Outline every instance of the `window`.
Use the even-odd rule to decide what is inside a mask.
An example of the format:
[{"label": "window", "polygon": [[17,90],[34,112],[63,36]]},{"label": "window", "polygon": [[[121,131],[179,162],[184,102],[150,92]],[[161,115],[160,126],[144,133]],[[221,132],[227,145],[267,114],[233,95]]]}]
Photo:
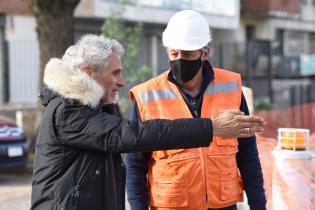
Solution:
[{"label": "window", "polygon": [[274,40],[273,45],[273,53],[280,55],[283,55],[283,30],[279,29],[276,32],[275,42]]},{"label": "window", "polygon": [[247,25],[245,31],[246,29],[246,41],[251,41],[255,39],[255,26],[253,26]]},{"label": "window", "polygon": [[309,36],[309,48],[310,54],[315,54],[315,33],[310,33]]}]

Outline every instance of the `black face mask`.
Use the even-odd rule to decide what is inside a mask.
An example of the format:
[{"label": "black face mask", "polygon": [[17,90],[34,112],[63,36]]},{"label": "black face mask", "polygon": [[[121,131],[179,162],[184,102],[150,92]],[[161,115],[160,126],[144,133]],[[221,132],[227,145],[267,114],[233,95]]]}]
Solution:
[{"label": "black face mask", "polygon": [[202,53],[199,58],[195,60],[178,59],[173,61],[170,61],[170,65],[171,71],[176,80],[181,81],[185,83],[193,79],[196,75],[200,69],[203,63],[201,60]]}]

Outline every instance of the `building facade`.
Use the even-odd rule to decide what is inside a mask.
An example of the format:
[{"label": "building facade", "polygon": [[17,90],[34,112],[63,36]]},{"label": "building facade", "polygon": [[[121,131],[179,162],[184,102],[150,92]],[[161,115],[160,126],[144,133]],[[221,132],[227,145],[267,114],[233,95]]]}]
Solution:
[{"label": "building facade", "polygon": [[[227,36],[233,28],[234,31],[239,27],[240,15],[240,4],[239,0],[208,0],[206,1],[200,0],[130,0],[121,16],[130,23],[142,22],[144,25],[143,36],[141,40],[141,53],[138,60],[139,63],[147,65],[152,69],[153,76],[168,68],[168,62],[162,42],[162,34],[169,19],[178,11],[185,9],[193,9],[203,14],[206,18],[212,31],[214,39],[216,39],[216,31],[219,31]],[[102,26],[104,19],[106,19],[117,6],[117,0],[81,0],[80,4],[76,10],[76,15],[77,19],[76,30],[78,37],[82,33],[86,33],[88,27],[91,32],[97,32]]]},{"label": "building facade", "polygon": [[[245,85],[253,88],[256,106],[264,105],[270,108],[283,108],[309,102],[315,101],[315,87],[314,83],[315,71],[315,0],[268,0],[264,1],[254,0],[171,0],[130,0],[121,16],[130,24],[142,22],[144,27],[141,39],[141,53],[137,61],[140,65],[148,65],[152,70],[152,75],[156,75],[168,68],[168,63],[164,47],[162,45],[162,33],[170,17],[176,12],[183,9],[193,9],[203,14],[206,18],[212,31],[213,42],[210,59],[214,66],[222,67],[241,73]],[[37,39],[35,31],[36,21],[27,7],[26,1],[13,0],[12,5],[5,4],[6,0],[0,0],[0,75],[0,102],[37,102],[38,82],[39,56]],[[81,0],[75,12],[75,40],[87,33],[101,33],[104,20],[109,17],[118,4],[116,0]]]},{"label": "building facade", "polygon": [[[0,43],[1,48],[0,61],[0,74],[4,76],[0,80],[0,102],[36,102],[38,90],[39,54],[37,39],[35,31],[36,23],[34,18],[27,7],[27,1],[13,0],[9,6],[5,0],[0,0]],[[165,51],[161,41],[162,33],[168,21],[173,14],[180,10],[187,9],[193,9],[202,13],[206,18],[215,38],[217,30],[221,35],[230,33],[231,29],[235,30],[239,27],[240,15],[240,5],[239,0],[173,0],[131,0],[125,7],[122,17],[129,23],[133,24],[137,22],[142,22],[144,26],[141,42],[141,53],[137,62],[140,64],[149,66],[152,70],[153,76],[168,68],[168,63]],[[82,0],[75,11],[75,40],[85,33],[101,33],[101,29],[105,19],[110,16],[111,12],[118,4],[116,0]]]},{"label": "building facade", "polygon": [[27,0],[14,0],[10,1],[0,0],[0,78],[0,103],[9,102],[36,102],[38,90],[39,55],[37,36],[35,31],[36,23],[34,18],[31,14],[30,10],[27,6]]},{"label": "building facade", "polygon": [[267,96],[268,102],[273,104],[273,108],[284,108],[310,102],[315,100],[315,87],[314,83],[315,73],[315,0],[268,0],[264,1],[254,0],[241,0],[241,18],[239,31],[243,32],[239,39],[243,40],[252,45],[248,47],[249,52],[248,67],[252,81],[252,86],[260,96]]}]

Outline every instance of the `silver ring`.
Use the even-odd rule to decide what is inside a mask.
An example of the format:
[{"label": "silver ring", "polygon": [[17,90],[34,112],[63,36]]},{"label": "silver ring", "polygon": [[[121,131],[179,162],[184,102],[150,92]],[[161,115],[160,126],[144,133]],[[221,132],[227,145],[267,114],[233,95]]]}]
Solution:
[{"label": "silver ring", "polygon": [[245,128],[245,132],[248,133],[249,133],[250,129],[251,128]]}]

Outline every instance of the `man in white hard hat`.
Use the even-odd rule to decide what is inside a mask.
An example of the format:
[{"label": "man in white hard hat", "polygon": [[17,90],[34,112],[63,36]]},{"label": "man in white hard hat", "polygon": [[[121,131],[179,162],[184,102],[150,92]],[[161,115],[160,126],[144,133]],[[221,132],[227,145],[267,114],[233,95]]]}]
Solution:
[{"label": "man in white hard hat", "polygon": [[[266,210],[266,200],[263,185],[263,177],[254,134],[260,129],[255,129],[256,122],[248,121],[243,129],[244,134],[250,133],[252,137],[234,136],[227,138],[221,138],[215,133],[210,146],[203,148],[158,151],[150,153],[131,153],[126,155],[127,181],[127,189],[129,202],[132,210],[148,210],[149,206],[151,210],[204,210],[208,209],[237,210],[236,203],[243,200],[243,191],[246,191],[249,205],[252,210]],[[222,69],[212,68],[208,60],[209,50],[209,44],[212,39],[206,19],[197,12],[190,10],[185,10],[175,14],[169,21],[167,27],[163,33],[163,43],[166,48],[171,69],[146,82],[131,89],[130,95],[134,105],[133,118],[139,118],[143,121],[155,119],[204,118],[219,119],[223,112],[229,112],[235,115],[243,113],[248,114],[248,108],[241,89],[241,79],[239,74]],[[236,125],[225,131],[227,133],[238,127]],[[213,120],[213,127],[216,128],[216,120]],[[221,120],[228,122],[228,118],[221,118]],[[191,141],[197,140],[192,137]],[[179,128],[178,132],[183,132]]]}]

